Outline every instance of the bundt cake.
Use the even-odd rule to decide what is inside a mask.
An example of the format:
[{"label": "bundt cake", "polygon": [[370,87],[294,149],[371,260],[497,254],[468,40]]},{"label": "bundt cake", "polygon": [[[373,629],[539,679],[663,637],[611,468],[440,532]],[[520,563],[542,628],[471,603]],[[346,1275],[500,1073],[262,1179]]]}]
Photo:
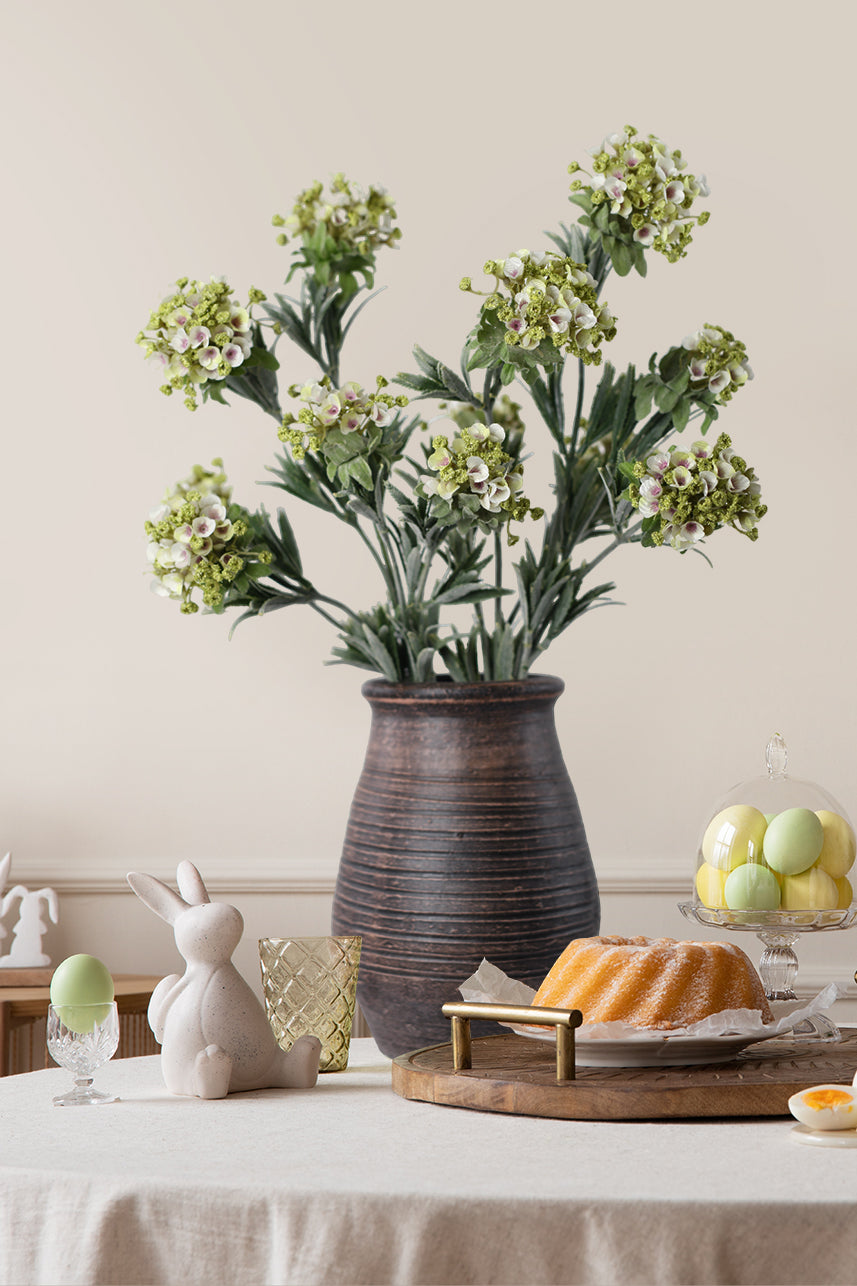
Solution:
[{"label": "bundt cake", "polygon": [[601,936],[573,940],[553,966],[534,997],[533,1005],[581,1010],[584,1025],[619,1020],[640,1028],[668,1030],[688,1026],[725,1009],[748,1009],[760,1011],[764,1023],[774,1020],[760,978],[747,954],[733,943],[678,941],[667,938],[654,939]]}]

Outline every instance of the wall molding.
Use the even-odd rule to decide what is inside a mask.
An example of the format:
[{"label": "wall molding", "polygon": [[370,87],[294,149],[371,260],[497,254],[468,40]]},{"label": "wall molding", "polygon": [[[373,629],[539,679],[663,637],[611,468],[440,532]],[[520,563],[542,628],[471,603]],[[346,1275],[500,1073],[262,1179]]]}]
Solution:
[{"label": "wall molding", "polygon": [[[22,883],[31,889],[48,885],[60,893],[118,893],[127,891],[126,874],[132,870],[142,870],[174,885],[178,859],[151,857],[135,860],[104,857],[85,860],[70,858],[50,860],[18,856],[12,851],[11,883]],[[203,872],[207,887],[213,890],[283,893],[333,893],[338,869],[338,859],[250,858],[198,857],[193,859]],[[598,869],[598,887],[603,894],[689,898],[692,892],[690,878],[681,870],[651,873],[652,863],[638,861],[633,863],[606,863]]]},{"label": "wall molding", "polygon": [[[59,894],[116,894],[130,892],[126,877],[129,871],[144,871],[174,886],[178,859],[146,858],[138,860],[92,859],[88,861],[69,859],[46,862],[40,859],[17,859],[13,851],[10,884],[21,883],[30,888],[51,887]],[[209,891],[262,893],[333,894],[338,865],[326,862],[279,859],[252,859],[196,858],[195,862],[202,872]]]}]

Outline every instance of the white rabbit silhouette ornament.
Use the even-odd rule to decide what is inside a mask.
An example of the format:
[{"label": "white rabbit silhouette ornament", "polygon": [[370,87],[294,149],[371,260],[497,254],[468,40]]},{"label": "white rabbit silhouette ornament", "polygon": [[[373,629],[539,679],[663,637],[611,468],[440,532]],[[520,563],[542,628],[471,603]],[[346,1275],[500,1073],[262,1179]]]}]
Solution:
[{"label": "white rabbit silhouette ornament", "polygon": [[126,877],[135,894],[161,918],[173,925],[177,949],[188,964],[183,976],[174,973],[158,982],[148,1006],[148,1022],[161,1048],[161,1064],[165,1085],[171,1093],[210,1099],[225,1097],[228,1093],[275,1087],[310,1088],[317,1082],[321,1043],[315,1036],[301,1036],[287,1052],[282,1050],[275,1039],[262,1005],[230,960],[242,936],[244,924],[239,910],[225,903],[211,901],[199,872],[191,862],[183,861],[177,868],[178,893],[151,875],[133,872]]}]

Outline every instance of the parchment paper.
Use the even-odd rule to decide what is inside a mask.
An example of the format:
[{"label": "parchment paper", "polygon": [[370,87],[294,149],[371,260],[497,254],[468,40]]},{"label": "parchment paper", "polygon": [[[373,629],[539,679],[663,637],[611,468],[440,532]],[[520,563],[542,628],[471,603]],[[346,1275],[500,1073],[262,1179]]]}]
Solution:
[{"label": "parchment paper", "polygon": [[[786,1033],[804,1019],[827,1009],[844,991],[833,981],[808,1002],[773,1002],[774,1022],[763,1024],[760,1011],[735,1009],[722,1011],[694,1024],[666,1031],[643,1030],[626,1023],[617,1021],[584,1025],[576,1030],[576,1040],[650,1040],[653,1034],[662,1038],[684,1036],[707,1038],[726,1035],[765,1038]],[[526,984],[511,978],[484,958],[477,971],[458,987],[462,997],[467,1002],[531,1005],[536,991]],[[553,1039],[552,1030],[514,1024],[503,1024],[522,1034]]]}]

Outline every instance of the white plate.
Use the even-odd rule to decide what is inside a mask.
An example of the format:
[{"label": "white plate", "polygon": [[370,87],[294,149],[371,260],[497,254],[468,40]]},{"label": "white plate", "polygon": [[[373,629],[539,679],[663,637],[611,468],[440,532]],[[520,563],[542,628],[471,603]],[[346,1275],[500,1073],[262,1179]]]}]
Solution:
[{"label": "white plate", "polygon": [[[623,1039],[593,1039],[577,1035],[575,1042],[575,1065],[582,1067],[628,1067],[696,1065],[729,1061],[748,1046],[774,1037],[761,1036],[757,1034],[698,1037],[651,1032]],[[515,1026],[517,1033],[532,1039],[555,1041],[553,1030],[542,1033]]]},{"label": "white plate", "polygon": [[857,1129],[827,1131],[815,1130],[798,1123],[792,1128],[791,1137],[796,1142],[812,1146],[847,1148],[857,1147]]},{"label": "white plate", "polygon": [[759,1036],[724,1036],[716,1037],[670,1036],[654,1034],[622,1040],[575,1040],[575,1064],[584,1067],[639,1067],[661,1065],[695,1065],[729,1061],[744,1049],[758,1040]]}]

